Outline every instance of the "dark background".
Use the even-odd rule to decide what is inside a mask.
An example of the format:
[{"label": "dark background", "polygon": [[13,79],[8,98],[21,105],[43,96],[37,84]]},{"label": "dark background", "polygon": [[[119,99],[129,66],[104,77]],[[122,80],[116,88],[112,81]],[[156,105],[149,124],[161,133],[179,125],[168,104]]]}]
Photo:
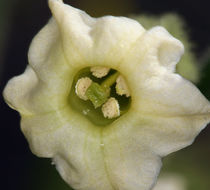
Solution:
[{"label": "dark background", "polygon": [[[180,14],[185,20],[189,29],[190,38],[195,44],[194,50],[200,62],[199,63],[202,68],[202,78],[198,86],[208,99],[210,99],[210,63],[209,59],[203,59],[204,56],[210,43],[210,9],[208,5],[208,1],[201,0],[197,1],[178,0],[174,1],[160,0],[143,0],[139,1],[135,0],[108,0],[104,1],[90,0],[70,0],[65,2],[84,10],[92,16],[100,16],[108,14],[126,16],[132,14],[147,13],[159,15],[159,14],[172,11]],[[20,130],[19,123],[20,119],[18,113],[7,106],[3,101],[2,95],[0,100],[1,122],[1,168],[1,173],[3,174],[2,183],[2,187],[7,190],[40,190],[44,189],[57,190],[66,190],[70,189],[59,176],[54,167],[49,159],[38,158],[31,153],[24,137]],[[23,72],[27,64],[27,52],[31,41],[34,36],[46,23],[51,15],[47,5],[47,0],[0,0],[0,91],[1,93],[6,83],[10,78]],[[210,127],[207,127],[198,137],[193,145],[183,150],[173,154],[164,160],[165,163],[163,171],[170,171],[183,174],[189,182],[189,190],[209,190],[210,186],[209,182],[210,176],[210,151],[209,147],[210,141]]]}]

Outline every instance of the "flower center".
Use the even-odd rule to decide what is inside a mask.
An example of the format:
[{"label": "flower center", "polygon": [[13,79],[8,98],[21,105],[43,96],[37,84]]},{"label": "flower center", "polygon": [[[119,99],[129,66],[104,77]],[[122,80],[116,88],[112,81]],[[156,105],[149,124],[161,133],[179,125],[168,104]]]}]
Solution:
[{"label": "flower center", "polygon": [[125,79],[122,74],[115,70],[105,67],[97,66],[95,67],[88,67],[81,70],[77,73],[74,79],[69,98],[69,102],[71,107],[76,111],[83,115],[88,119],[94,124],[99,126],[103,126],[107,125],[111,123],[120,117],[127,112],[130,106],[131,99],[130,92]]}]

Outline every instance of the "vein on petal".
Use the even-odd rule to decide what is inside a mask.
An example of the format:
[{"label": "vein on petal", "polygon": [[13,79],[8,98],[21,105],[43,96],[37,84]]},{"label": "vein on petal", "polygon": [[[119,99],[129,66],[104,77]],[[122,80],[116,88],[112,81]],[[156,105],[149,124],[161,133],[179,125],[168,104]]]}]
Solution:
[{"label": "vein on petal", "polygon": [[113,183],[109,174],[108,169],[106,158],[104,150],[105,147],[104,146],[107,146],[103,143],[105,143],[103,140],[104,136],[103,138],[103,129],[101,129],[100,134],[101,144],[103,144],[105,145],[103,146],[101,146],[101,151],[103,159],[105,171],[107,178],[113,190],[119,190],[117,189],[116,189],[115,185]]}]

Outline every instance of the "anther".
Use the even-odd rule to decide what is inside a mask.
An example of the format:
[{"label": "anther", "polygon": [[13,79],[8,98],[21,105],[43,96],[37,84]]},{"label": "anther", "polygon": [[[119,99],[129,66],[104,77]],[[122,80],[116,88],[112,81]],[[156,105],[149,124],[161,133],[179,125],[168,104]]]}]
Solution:
[{"label": "anther", "polygon": [[109,73],[110,69],[111,68],[99,66],[94,66],[96,67],[91,67],[90,70],[93,76],[98,77],[96,78],[101,78],[105,76]]},{"label": "anther", "polygon": [[116,92],[117,94],[122,96],[123,95],[127,96],[125,97],[130,97],[130,92],[125,80],[122,75],[119,75],[116,81]]},{"label": "anther", "polygon": [[105,118],[111,119],[120,116],[120,109],[119,104],[117,100],[115,98],[111,97],[112,98],[109,98],[105,104],[103,104],[102,108],[102,112]]},{"label": "anther", "polygon": [[82,78],[80,78],[77,82],[75,87],[75,91],[78,97],[84,100],[88,100],[88,97],[86,96],[86,92],[89,87],[92,83],[92,80],[90,78],[86,77]]}]

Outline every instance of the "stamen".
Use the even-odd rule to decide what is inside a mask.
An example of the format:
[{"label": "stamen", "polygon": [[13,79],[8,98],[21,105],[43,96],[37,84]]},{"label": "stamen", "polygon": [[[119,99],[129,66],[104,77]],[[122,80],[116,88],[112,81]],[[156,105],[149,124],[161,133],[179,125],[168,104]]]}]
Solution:
[{"label": "stamen", "polygon": [[[101,111],[97,117],[100,115],[107,121],[116,118],[125,113],[126,106],[129,99],[126,98],[130,97],[130,92],[125,80],[121,74],[117,71],[112,70],[110,74],[106,77],[104,79],[100,79],[99,78],[107,75],[110,69],[111,68],[96,66],[98,67],[87,68],[85,75],[77,81],[75,87],[75,92],[78,97],[84,100],[90,100],[95,109],[91,111],[91,107],[87,106],[82,109],[82,114],[88,117],[92,117],[90,113],[98,112],[99,110],[97,108],[101,107]],[[91,79],[86,76],[90,76],[90,72],[91,70],[91,74],[97,77],[97,79],[92,76],[91,75]],[[117,95],[125,95],[125,97],[120,97]],[[120,102],[116,99],[118,97]],[[113,90],[115,86],[115,91]],[[121,108],[123,110],[120,110],[120,106]],[[86,105],[90,105],[89,103]]]},{"label": "stamen", "polygon": [[119,104],[117,100],[115,98],[111,97],[112,98],[109,98],[107,102],[104,104],[103,104],[102,108],[102,112],[105,118],[111,119],[120,116],[120,109]]},{"label": "stamen", "polygon": [[123,95],[127,96],[125,97],[130,97],[130,92],[125,80],[121,74],[120,77],[119,75],[116,81],[116,92],[117,94],[122,96]]},{"label": "stamen", "polygon": [[105,76],[109,73],[110,69],[111,68],[99,66],[94,66],[96,67],[91,67],[90,71],[92,72],[92,75],[98,78],[101,78]]},{"label": "stamen", "polygon": [[92,80],[90,78],[86,77],[82,78],[80,78],[77,82],[75,88],[75,92],[79,98],[83,99],[84,100],[88,100],[88,97],[86,96],[86,92],[89,87],[92,83]]}]

